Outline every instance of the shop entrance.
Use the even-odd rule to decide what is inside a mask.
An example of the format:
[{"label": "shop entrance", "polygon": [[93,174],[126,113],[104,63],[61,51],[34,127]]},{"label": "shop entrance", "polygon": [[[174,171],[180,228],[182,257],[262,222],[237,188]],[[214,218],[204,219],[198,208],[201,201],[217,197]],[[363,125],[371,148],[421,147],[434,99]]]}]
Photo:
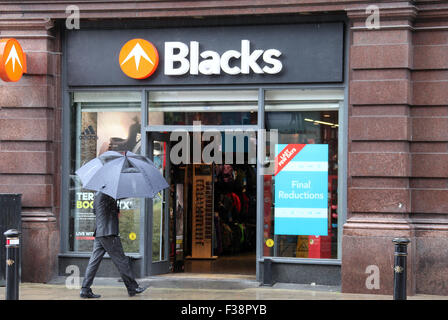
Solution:
[{"label": "shop entrance", "polygon": [[[164,175],[170,186],[157,198],[151,201],[148,208],[152,214],[152,221],[150,229],[151,249],[150,275],[173,272],[190,273],[256,275],[256,196],[257,192],[256,173],[256,160],[250,150],[251,138],[247,136],[242,147],[228,148],[229,144],[224,144],[225,136],[224,132],[219,132],[222,136],[222,145],[218,148],[223,160],[210,163],[199,162],[173,163],[169,152],[175,148],[178,141],[170,141],[170,133],[148,132],[148,155]],[[191,158],[198,149],[191,143],[189,147]],[[205,145],[201,142],[200,152],[204,151]],[[193,133],[189,132],[187,137],[193,140]]]}]

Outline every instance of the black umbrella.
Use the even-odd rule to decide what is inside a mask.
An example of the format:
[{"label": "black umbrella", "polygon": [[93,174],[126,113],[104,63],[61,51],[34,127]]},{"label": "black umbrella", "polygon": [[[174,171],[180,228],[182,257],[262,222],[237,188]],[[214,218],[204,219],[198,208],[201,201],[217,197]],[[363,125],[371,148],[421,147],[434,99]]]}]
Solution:
[{"label": "black umbrella", "polygon": [[90,161],[77,170],[76,173],[80,178],[85,189],[100,191],[116,199],[145,197],[152,198],[162,190],[168,187],[168,184],[159,170],[149,158],[127,151],[124,155],[114,151],[107,151],[98,157]]}]

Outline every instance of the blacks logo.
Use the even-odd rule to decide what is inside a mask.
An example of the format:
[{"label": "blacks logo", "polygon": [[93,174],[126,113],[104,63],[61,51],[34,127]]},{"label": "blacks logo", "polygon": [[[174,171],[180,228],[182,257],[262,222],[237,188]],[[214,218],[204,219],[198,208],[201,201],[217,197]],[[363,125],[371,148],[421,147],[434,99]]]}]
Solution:
[{"label": "blacks logo", "polygon": [[98,140],[98,136],[97,136],[95,131],[91,125],[89,125],[88,128],[87,128],[83,131],[79,137],[80,140]]}]

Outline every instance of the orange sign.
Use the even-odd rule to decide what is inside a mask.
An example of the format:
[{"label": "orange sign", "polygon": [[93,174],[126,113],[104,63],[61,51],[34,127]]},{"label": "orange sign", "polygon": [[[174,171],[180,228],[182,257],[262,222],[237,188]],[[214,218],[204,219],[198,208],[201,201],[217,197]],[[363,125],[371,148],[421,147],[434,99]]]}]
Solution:
[{"label": "orange sign", "polygon": [[21,46],[17,40],[12,38],[6,39],[0,39],[0,77],[3,81],[10,82],[17,82],[22,77],[23,73],[26,73],[27,66],[26,65],[26,56],[23,51]]},{"label": "orange sign", "polygon": [[123,46],[120,52],[119,59],[119,63],[122,70],[127,76],[136,79],[143,79],[147,78],[153,74],[157,68],[159,61],[159,56],[157,50],[153,44],[143,39],[132,39]]}]

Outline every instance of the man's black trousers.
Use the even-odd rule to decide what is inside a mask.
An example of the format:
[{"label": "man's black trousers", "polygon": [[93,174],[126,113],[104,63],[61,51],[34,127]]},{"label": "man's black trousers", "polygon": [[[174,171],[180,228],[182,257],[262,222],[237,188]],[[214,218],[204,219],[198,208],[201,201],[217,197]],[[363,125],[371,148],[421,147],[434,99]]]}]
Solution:
[{"label": "man's black trousers", "polygon": [[128,291],[134,291],[138,286],[130,266],[129,258],[125,256],[120,238],[117,236],[104,236],[102,237],[96,237],[94,241],[93,251],[87,267],[85,277],[82,284],[82,288],[89,289],[91,286],[104,254],[107,252],[118,269]]}]

